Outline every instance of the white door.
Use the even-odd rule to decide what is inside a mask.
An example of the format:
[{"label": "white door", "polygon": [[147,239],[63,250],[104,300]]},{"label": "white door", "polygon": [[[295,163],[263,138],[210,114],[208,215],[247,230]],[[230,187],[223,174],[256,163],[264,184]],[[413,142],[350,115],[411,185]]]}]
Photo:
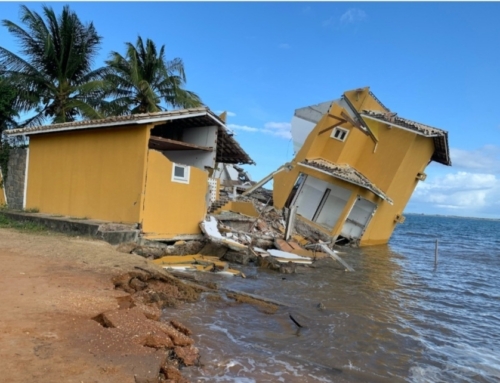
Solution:
[{"label": "white door", "polygon": [[346,220],[344,224],[340,235],[346,238],[351,239],[360,239],[364,232],[367,226],[375,212],[377,205],[363,198],[358,197]]},{"label": "white door", "polygon": [[308,175],[299,189],[292,206],[297,206],[297,214],[326,228],[332,230],[349,199],[351,191],[330,183],[317,179]]}]

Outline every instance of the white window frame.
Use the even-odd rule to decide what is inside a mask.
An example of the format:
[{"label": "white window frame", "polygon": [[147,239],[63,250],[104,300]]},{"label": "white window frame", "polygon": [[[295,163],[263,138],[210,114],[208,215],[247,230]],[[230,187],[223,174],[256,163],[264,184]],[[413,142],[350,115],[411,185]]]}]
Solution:
[{"label": "white window frame", "polygon": [[[190,176],[190,166],[173,163],[172,170],[172,176],[171,181],[174,182],[189,184]],[[184,177],[181,177],[175,176],[175,171],[176,167],[183,168],[184,170]]]},{"label": "white window frame", "polygon": [[[331,138],[333,138],[342,142],[344,142],[346,139],[349,133],[349,130],[347,129],[342,128],[338,127],[335,127],[333,131],[332,130]],[[342,132],[340,134],[344,133],[344,134],[343,138],[340,138],[336,137],[336,133],[338,132]]]}]

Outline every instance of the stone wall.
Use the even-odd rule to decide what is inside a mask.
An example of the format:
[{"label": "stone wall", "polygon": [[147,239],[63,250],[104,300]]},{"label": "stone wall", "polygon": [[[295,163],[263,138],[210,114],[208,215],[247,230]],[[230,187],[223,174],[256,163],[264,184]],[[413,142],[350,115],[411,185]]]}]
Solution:
[{"label": "stone wall", "polygon": [[27,155],[27,148],[12,148],[10,152],[8,165],[7,178],[4,183],[7,200],[7,206],[11,209],[23,209],[24,189],[26,167]]}]

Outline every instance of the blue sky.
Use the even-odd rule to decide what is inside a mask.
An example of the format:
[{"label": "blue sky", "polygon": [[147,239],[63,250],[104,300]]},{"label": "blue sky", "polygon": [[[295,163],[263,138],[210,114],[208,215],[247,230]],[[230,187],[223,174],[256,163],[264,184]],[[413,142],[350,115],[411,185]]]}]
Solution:
[{"label": "blue sky", "polygon": [[[500,63],[500,3],[418,3],[336,2],[327,3],[277,2],[271,3],[139,2],[68,2],[83,21],[92,21],[103,39],[102,49],[94,65],[101,66],[112,50],[124,53],[124,42],[135,42],[138,35],[166,45],[167,58],[183,58],[188,79],[187,88],[198,93],[205,104],[215,111],[228,110],[228,125],[236,132],[238,140],[258,165],[247,167],[254,180],[260,179],[293,157],[293,147],[289,133],[290,121],[296,108],[338,98],[344,91],[368,85],[381,101],[400,116],[448,130],[453,167],[433,163],[427,168],[428,180],[420,183],[405,212],[459,215],[500,218]],[[19,22],[19,2],[0,2],[0,18]],[[17,44],[4,27],[0,27],[0,45],[17,52]],[[40,11],[42,2],[25,3],[34,11]],[[49,3],[58,13],[65,3]]]}]

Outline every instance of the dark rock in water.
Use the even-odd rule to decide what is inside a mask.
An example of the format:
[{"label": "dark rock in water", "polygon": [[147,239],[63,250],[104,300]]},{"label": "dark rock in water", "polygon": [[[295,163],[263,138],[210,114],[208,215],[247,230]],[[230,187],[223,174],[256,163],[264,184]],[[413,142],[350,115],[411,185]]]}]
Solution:
[{"label": "dark rock in water", "polygon": [[296,264],[290,262],[286,263],[282,263],[273,257],[270,256],[266,257],[257,257],[257,261],[256,263],[259,267],[279,272],[283,274],[292,274],[296,272]]},{"label": "dark rock in water", "polygon": [[317,242],[320,240],[326,242],[328,242],[333,238],[319,230],[301,219],[297,219],[295,222],[295,229],[298,233],[306,238],[312,242]]},{"label": "dark rock in water", "polygon": [[225,255],[228,250],[227,246],[220,244],[209,242],[204,245],[204,246],[199,252],[200,254],[210,256],[215,256],[219,258],[221,258]]},{"label": "dark rock in water", "polygon": [[308,267],[321,269],[330,268],[338,268],[336,261],[329,257],[324,257],[326,258],[320,258],[316,259],[312,265],[308,265],[310,266]]},{"label": "dark rock in water", "polygon": [[291,262],[287,262],[289,263],[280,263],[280,273],[285,274],[292,274],[296,273],[296,264]]},{"label": "dark rock in water", "polygon": [[240,264],[244,265],[248,265],[249,262],[255,262],[257,258],[256,256],[250,253],[246,250],[244,251],[240,251],[228,250],[225,254],[222,259],[228,262]]}]

